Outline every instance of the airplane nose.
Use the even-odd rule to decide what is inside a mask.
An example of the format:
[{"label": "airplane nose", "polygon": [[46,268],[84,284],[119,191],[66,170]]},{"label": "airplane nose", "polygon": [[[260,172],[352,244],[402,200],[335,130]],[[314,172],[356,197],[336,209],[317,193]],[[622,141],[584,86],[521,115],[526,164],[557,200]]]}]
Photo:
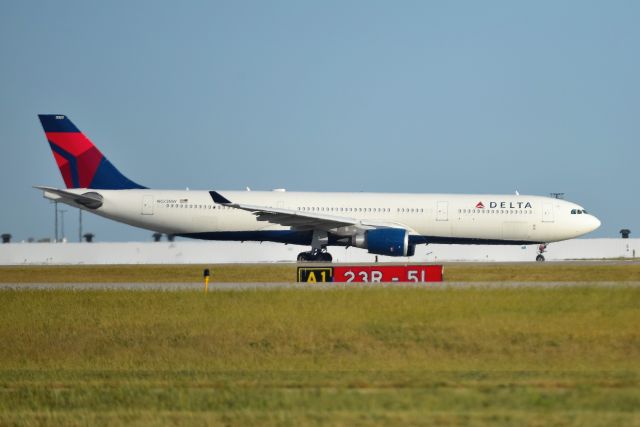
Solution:
[{"label": "airplane nose", "polygon": [[601,222],[599,219],[592,215],[590,215],[590,230],[588,231],[593,231],[597,229],[601,226]]}]

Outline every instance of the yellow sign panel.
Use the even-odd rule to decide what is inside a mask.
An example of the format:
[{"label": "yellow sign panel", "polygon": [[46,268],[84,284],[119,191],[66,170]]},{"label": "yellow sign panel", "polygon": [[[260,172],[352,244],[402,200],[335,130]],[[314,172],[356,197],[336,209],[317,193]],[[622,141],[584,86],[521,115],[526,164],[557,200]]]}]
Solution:
[{"label": "yellow sign panel", "polygon": [[333,282],[333,267],[298,267],[298,282],[312,283],[316,283]]}]

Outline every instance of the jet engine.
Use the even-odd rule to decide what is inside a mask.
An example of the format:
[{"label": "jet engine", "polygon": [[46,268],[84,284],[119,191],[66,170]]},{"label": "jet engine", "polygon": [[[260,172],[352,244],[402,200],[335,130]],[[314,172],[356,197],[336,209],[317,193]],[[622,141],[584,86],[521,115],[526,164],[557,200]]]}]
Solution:
[{"label": "jet engine", "polygon": [[368,230],[361,234],[354,236],[352,240],[352,245],[360,248],[367,249],[369,253],[390,256],[412,256],[415,252],[415,246],[409,244],[409,234],[407,230],[394,228],[381,228],[379,229]]}]

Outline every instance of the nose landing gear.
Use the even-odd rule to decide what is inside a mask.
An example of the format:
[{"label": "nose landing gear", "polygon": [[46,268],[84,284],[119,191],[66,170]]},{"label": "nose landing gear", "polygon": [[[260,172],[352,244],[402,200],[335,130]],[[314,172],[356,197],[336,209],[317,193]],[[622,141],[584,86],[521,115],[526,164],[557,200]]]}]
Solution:
[{"label": "nose landing gear", "polygon": [[547,248],[547,244],[545,243],[541,244],[540,244],[538,248],[538,254],[536,257],[536,261],[539,262],[544,262],[545,260],[545,258],[543,254],[545,253]]}]

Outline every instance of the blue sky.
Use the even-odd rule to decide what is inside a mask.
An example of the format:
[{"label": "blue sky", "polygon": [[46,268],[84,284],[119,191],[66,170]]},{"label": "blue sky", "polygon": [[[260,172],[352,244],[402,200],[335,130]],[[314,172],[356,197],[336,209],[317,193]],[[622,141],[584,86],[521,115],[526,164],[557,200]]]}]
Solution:
[{"label": "blue sky", "polygon": [[[131,179],[153,188],[228,189],[268,189],[284,187],[290,190],[485,193],[541,194],[562,192],[597,215],[604,224],[592,237],[616,236],[624,226],[640,235],[640,201],[637,194],[640,122],[640,1],[546,1],[524,2],[502,1],[231,1],[173,2],[151,1],[23,1],[6,3],[0,16],[0,139],[3,160],[0,170],[0,232],[11,232],[16,240],[53,236],[53,209],[31,185],[64,185],[37,120],[37,113],[65,113],[92,139],[115,165]],[[149,240],[151,233],[84,214],[85,230],[95,233],[98,240]],[[69,208],[65,223],[68,239],[77,239],[77,211]]]}]

